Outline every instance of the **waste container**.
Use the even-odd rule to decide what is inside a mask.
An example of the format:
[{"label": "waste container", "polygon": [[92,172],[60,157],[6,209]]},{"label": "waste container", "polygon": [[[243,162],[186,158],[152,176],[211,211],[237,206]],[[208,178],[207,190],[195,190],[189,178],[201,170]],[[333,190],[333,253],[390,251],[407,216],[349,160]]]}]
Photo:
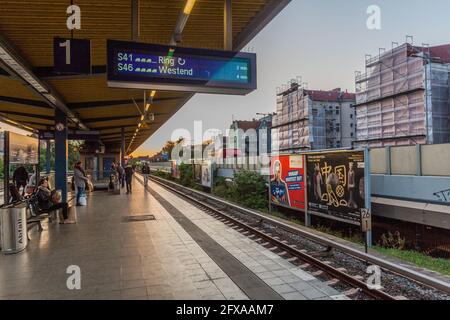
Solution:
[{"label": "waste container", "polygon": [[1,251],[6,254],[12,254],[20,252],[26,248],[28,241],[27,235],[26,214],[26,203],[21,203],[16,205],[8,205],[0,208],[0,239]]}]

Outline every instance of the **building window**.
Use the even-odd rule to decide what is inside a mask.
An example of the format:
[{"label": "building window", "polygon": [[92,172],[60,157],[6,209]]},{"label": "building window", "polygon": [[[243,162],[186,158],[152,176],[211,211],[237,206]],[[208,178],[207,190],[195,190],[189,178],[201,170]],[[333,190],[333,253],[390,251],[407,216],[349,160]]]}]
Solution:
[{"label": "building window", "polygon": [[354,133],[352,131],[351,136],[352,137],[354,137]]},{"label": "building window", "polygon": [[352,122],[350,125],[350,126],[352,129],[354,125],[353,124]]},{"label": "building window", "polygon": [[336,115],[339,115],[340,111],[338,110],[336,110]]},{"label": "building window", "polygon": [[350,118],[353,119],[353,114],[350,114]]}]

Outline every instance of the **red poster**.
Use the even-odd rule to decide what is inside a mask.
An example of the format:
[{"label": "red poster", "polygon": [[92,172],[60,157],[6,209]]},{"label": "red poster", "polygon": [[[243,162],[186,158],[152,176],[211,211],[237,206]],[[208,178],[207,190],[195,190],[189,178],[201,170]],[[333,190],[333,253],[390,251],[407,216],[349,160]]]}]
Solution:
[{"label": "red poster", "polygon": [[305,208],[304,168],[304,160],[303,155],[282,155],[278,156],[271,157],[271,181],[270,185],[271,199],[272,203],[276,205],[281,205],[304,210]]}]

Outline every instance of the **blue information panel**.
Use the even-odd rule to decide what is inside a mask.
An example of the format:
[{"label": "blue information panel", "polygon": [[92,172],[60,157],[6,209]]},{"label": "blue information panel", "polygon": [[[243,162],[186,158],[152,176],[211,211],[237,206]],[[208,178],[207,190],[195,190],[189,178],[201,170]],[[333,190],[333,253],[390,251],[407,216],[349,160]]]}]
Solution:
[{"label": "blue information panel", "polygon": [[246,94],[256,89],[256,54],[175,47],[108,40],[108,86],[114,87],[198,92],[232,94]]}]

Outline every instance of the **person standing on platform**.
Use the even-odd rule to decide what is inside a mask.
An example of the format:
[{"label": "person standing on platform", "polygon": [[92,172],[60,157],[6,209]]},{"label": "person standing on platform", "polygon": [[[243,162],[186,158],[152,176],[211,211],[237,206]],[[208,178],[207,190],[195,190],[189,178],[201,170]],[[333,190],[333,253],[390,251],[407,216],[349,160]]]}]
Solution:
[{"label": "person standing on platform", "polygon": [[74,183],[76,191],[76,205],[80,207],[80,198],[82,194],[84,194],[88,180],[87,176],[86,176],[85,172],[81,166],[83,164],[79,161],[75,164],[74,169]]},{"label": "person standing on platform", "polygon": [[121,186],[121,188],[124,188],[125,186],[125,173],[124,169],[120,163],[117,166],[117,173],[119,178],[119,182]]},{"label": "person standing on platform", "polygon": [[145,163],[142,168],[142,173],[144,180],[144,186],[147,187],[148,185],[148,181],[150,172],[150,168],[148,164],[149,163]]},{"label": "person standing on platform", "polygon": [[132,166],[129,164],[128,164],[125,169],[125,177],[127,190],[127,194],[133,193],[132,192],[132,179],[134,174],[134,170]]},{"label": "person standing on platform", "polygon": [[13,173],[13,179],[14,183],[17,188],[18,192],[22,186],[22,197],[25,193],[26,185],[27,185],[29,178],[28,172],[24,166],[19,166]]}]

